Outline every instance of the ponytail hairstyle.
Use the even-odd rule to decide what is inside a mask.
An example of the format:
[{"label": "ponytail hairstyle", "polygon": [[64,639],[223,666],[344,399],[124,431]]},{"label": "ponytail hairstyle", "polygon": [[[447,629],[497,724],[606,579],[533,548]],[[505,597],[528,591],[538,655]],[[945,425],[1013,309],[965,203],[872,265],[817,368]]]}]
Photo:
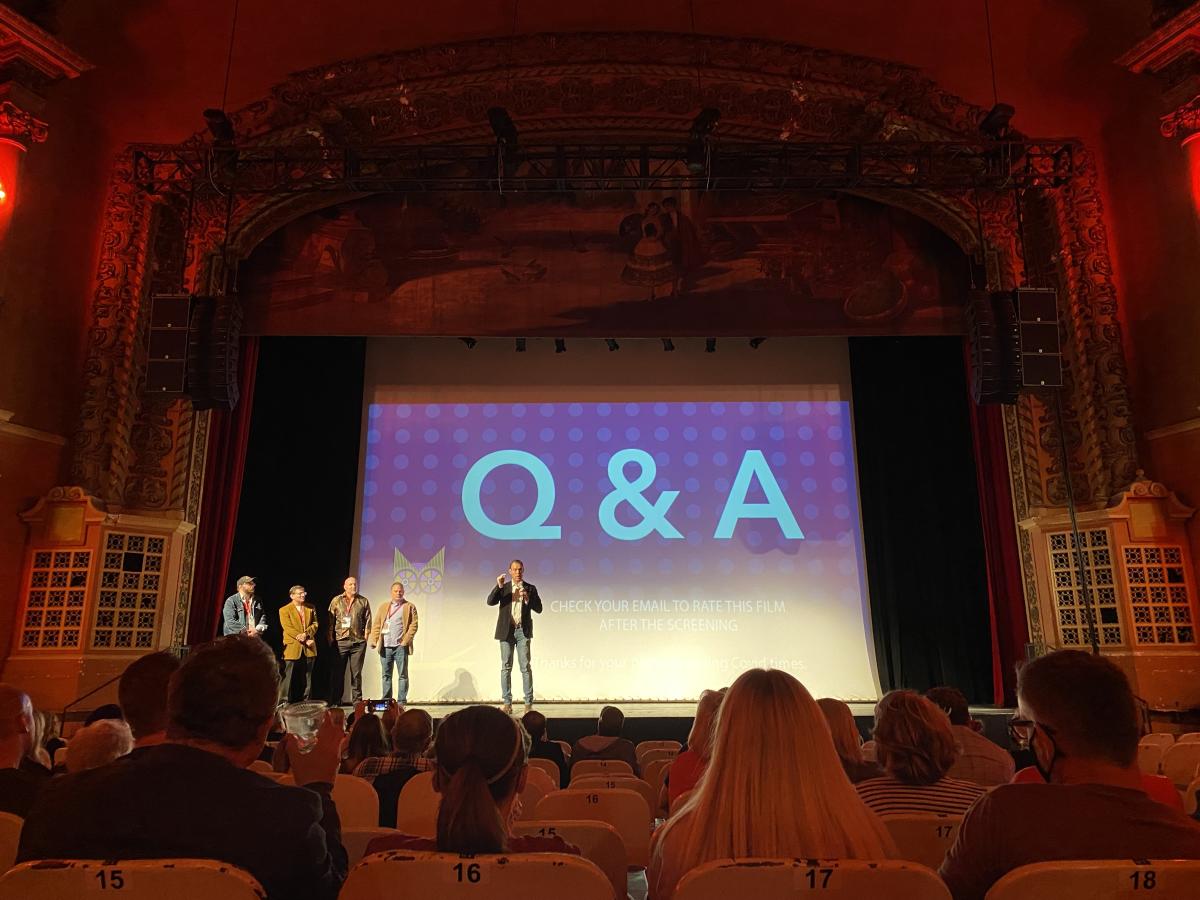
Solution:
[{"label": "ponytail hairstyle", "polygon": [[501,853],[507,850],[508,824],[501,816],[500,807],[510,802],[522,786],[529,748],[529,738],[519,721],[491,706],[471,706],[445,717],[439,728],[435,744],[437,764],[433,786],[442,795],[437,820],[437,849],[442,852],[471,853]]}]

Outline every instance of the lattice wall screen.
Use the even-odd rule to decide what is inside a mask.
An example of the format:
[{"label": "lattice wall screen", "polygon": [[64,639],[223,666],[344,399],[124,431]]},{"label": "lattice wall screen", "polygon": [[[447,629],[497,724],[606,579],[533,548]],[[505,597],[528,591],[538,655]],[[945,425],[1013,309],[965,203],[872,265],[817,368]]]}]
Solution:
[{"label": "lattice wall screen", "polygon": [[1183,564],[1182,548],[1178,546],[1141,546],[1124,547],[1123,560],[1133,615],[1134,633],[1138,644],[1175,644],[1196,642],[1190,597]]},{"label": "lattice wall screen", "polygon": [[[1051,574],[1054,584],[1058,628],[1063,646],[1086,646],[1091,644],[1085,607],[1086,599],[1080,580],[1074,535],[1068,532],[1048,534]],[[1124,641],[1116,590],[1110,537],[1107,529],[1092,529],[1081,532],[1084,567],[1086,571],[1099,643],[1103,645],[1121,645]]]},{"label": "lattice wall screen", "polygon": [[46,648],[63,649],[77,649],[81,643],[82,621],[89,569],[92,558],[91,550],[39,550],[34,552],[23,618],[20,645],[22,649]]},{"label": "lattice wall screen", "polygon": [[166,541],[163,537],[111,532],[105,538],[96,614],[91,646],[98,649],[113,648],[152,648],[155,642]]}]

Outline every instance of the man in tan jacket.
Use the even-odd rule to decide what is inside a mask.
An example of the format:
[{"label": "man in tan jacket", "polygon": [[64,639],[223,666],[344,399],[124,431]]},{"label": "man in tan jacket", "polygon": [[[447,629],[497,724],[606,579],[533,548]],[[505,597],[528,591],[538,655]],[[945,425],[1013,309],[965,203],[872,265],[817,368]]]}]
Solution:
[{"label": "man in tan jacket", "polygon": [[306,591],[302,585],[295,585],[289,591],[291,602],[280,609],[279,614],[283,638],[284,675],[280,685],[280,699],[284,702],[290,702],[294,676],[298,668],[303,671],[305,681],[302,699],[306,701],[311,699],[312,689],[312,672],[317,652],[315,637],[318,625],[315,609],[305,601]]},{"label": "man in tan jacket", "polygon": [[398,581],[392,584],[390,602],[379,604],[372,619],[369,644],[372,649],[377,648],[381,656],[382,678],[381,699],[390,699],[392,692],[392,668],[394,664],[398,671],[397,701],[402,708],[406,703],[409,682],[408,675],[408,657],[412,654],[414,640],[418,627],[417,607],[404,599],[404,585]]}]

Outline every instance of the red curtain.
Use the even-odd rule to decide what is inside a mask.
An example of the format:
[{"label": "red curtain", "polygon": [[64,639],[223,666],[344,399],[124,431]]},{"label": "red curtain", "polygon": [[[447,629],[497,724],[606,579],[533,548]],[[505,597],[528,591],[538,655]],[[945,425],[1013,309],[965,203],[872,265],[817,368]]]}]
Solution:
[{"label": "red curtain", "polygon": [[213,410],[210,419],[209,438],[195,556],[187,635],[188,645],[196,645],[210,640],[219,632],[222,606],[225,596],[233,590],[226,582],[235,531],[250,428],[255,378],[259,353],[259,338],[249,337],[241,340],[239,366],[240,401],[234,410]]},{"label": "red curtain", "polygon": [[970,402],[970,416],[975,448],[977,480],[984,539],[993,662],[993,689],[996,704],[1015,705],[1015,665],[1023,657],[1028,634],[1023,591],[1020,559],[1011,491],[1002,410],[998,405],[980,405]]}]

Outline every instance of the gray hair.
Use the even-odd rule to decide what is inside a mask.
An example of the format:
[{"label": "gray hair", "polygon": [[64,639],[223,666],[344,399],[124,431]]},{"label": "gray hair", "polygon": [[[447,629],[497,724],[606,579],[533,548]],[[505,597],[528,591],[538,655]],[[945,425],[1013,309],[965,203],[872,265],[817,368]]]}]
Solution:
[{"label": "gray hair", "polygon": [[68,772],[74,773],[104,766],[127,754],[133,749],[134,741],[130,726],[124,720],[102,719],[80,729],[73,735],[66,748],[66,764]]}]

